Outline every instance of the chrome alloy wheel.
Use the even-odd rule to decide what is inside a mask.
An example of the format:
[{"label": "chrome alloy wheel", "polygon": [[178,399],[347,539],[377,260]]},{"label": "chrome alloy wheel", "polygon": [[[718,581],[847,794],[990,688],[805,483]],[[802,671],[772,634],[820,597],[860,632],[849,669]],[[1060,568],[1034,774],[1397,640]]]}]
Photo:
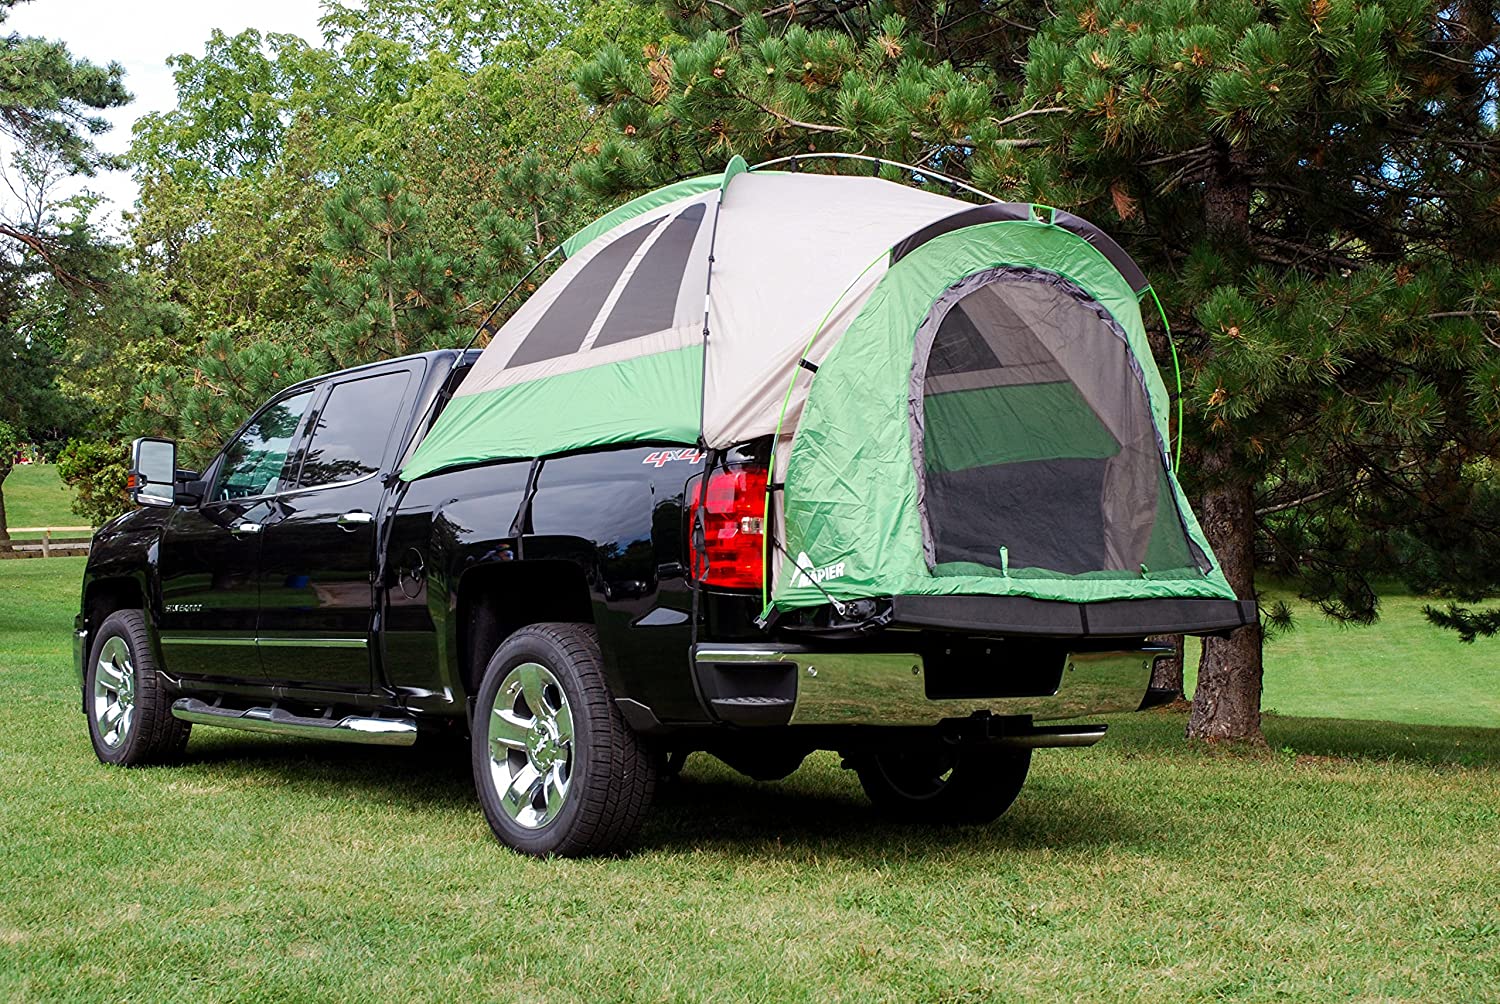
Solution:
[{"label": "chrome alloy wheel", "polygon": [[107,639],[101,648],[93,686],[93,712],[101,741],[111,749],[119,748],[126,740],[134,723],[136,703],[136,675],[126,640],[118,635]]},{"label": "chrome alloy wheel", "polygon": [[513,667],[502,682],[489,715],[488,736],[490,774],[500,802],[507,814],[524,828],[537,829],[554,820],[565,804],[573,768],[573,721],[567,698],[557,678],[540,663],[528,662]]}]

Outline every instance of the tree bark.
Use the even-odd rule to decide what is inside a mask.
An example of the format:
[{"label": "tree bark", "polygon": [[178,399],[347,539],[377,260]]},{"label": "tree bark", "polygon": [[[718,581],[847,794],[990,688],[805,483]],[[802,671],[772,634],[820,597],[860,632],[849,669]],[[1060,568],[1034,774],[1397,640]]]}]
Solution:
[{"label": "tree bark", "polygon": [[[1228,638],[1205,638],[1187,731],[1188,739],[1265,744],[1260,725],[1262,674],[1261,630],[1258,623],[1235,630]],[[1218,442],[1204,445],[1199,467],[1204,487],[1200,512],[1202,528],[1231,587],[1241,599],[1254,599],[1254,530],[1253,483],[1237,469],[1231,429],[1218,433]],[[1204,221],[1210,237],[1226,248],[1248,249],[1251,193],[1247,153],[1217,139],[1204,193]]]},{"label": "tree bark", "polygon": [[[1227,638],[1205,638],[1187,730],[1188,739],[1264,744],[1260,713],[1262,685],[1262,634],[1258,622],[1236,630]],[[1231,448],[1224,446],[1203,451],[1203,472],[1208,488],[1202,496],[1199,513],[1202,528],[1230,584],[1241,599],[1254,599],[1254,524],[1252,486],[1233,476]]]}]

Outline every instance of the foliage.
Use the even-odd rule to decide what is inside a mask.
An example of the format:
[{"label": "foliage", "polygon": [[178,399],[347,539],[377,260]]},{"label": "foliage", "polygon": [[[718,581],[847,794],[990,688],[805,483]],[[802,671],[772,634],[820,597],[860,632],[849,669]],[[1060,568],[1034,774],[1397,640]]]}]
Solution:
[{"label": "foliage", "polygon": [[[69,172],[91,175],[100,167],[113,166],[112,159],[98,151],[90,139],[110,128],[104,117],[92,113],[125,104],[131,99],[123,84],[123,67],[116,62],[104,67],[74,58],[62,43],[12,34],[0,38],[0,130],[23,150],[56,154]],[[19,0],[0,0],[0,22],[4,21]]]},{"label": "foliage", "polygon": [[125,444],[80,440],[76,439],[69,442],[58,457],[57,468],[62,481],[74,490],[73,512],[93,526],[100,526],[131,508],[127,487],[129,452]]},{"label": "foliage", "polygon": [[412,351],[462,344],[501,294],[562,238],[603,210],[603,203],[571,184],[571,167],[594,149],[604,124],[571,85],[573,68],[607,38],[651,40],[665,28],[661,19],[622,1],[501,8],[459,0],[431,4],[376,0],[363,4],[325,3],[321,46],[286,35],[213,34],[203,53],[174,59],[178,106],[142,119],[129,157],[143,188],[131,239],[150,302],[172,308],[127,338],[145,416],[116,415],[102,424],[122,435],[143,431],[179,435],[189,456],[205,457],[255,404],[297,375]]},{"label": "foliage", "polygon": [[[0,443],[0,482],[9,471],[16,444],[55,442],[86,424],[91,416],[66,396],[59,381],[74,326],[91,312],[121,263],[114,249],[97,233],[91,216],[99,200],[87,192],[67,199],[57,198],[58,181],[70,175],[90,175],[117,162],[97,149],[92,139],[109,127],[99,112],[129,102],[120,64],[102,66],[74,58],[62,43],[12,33],[0,36],[0,132],[14,149],[0,170],[12,197],[0,219],[0,372],[0,422],[7,431],[7,443]],[[17,0],[0,0],[0,23],[6,19]],[[0,537],[6,536],[4,505],[0,502]]]},{"label": "foliage", "polygon": [[3,483],[9,476],[14,465],[16,453],[21,444],[17,431],[8,423],[0,419],[0,540],[8,539],[9,535],[4,515],[5,509],[3,490]]}]

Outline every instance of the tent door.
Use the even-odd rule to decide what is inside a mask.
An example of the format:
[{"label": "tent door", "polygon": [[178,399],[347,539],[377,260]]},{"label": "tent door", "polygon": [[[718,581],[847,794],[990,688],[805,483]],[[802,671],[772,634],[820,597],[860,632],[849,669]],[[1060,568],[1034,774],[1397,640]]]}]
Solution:
[{"label": "tent door", "polygon": [[1041,269],[1000,267],[969,275],[940,295],[917,333],[909,401],[925,551],[930,570],[937,575],[1136,575],[1173,569],[1205,570],[1208,562],[1188,537],[1172,488],[1164,445],[1151,415],[1142,374],[1123,331],[1103,307],[1067,278]]}]

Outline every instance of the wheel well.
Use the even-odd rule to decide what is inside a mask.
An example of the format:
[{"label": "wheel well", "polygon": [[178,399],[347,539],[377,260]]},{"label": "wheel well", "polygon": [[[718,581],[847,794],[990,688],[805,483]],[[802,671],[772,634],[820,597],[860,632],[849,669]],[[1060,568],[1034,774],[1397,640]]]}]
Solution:
[{"label": "wheel well", "polygon": [[581,566],[570,561],[546,560],[495,564],[476,569],[464,575],[459,584],[457,619],[460,665],[464,687],[470,696],[477,692],[480,677],[493,652],[510,634],[527,625],[544,622],[593,623],[593,611],[587,579]]},{"label": "wheel well", "polygon": [[88,587],[85,594],[84,607],[90,631],[90,643],[93,633],[111,613],[123,609],[145,609],[145,597],[139,584],[135,579],[122,578],[94,581]]}]

